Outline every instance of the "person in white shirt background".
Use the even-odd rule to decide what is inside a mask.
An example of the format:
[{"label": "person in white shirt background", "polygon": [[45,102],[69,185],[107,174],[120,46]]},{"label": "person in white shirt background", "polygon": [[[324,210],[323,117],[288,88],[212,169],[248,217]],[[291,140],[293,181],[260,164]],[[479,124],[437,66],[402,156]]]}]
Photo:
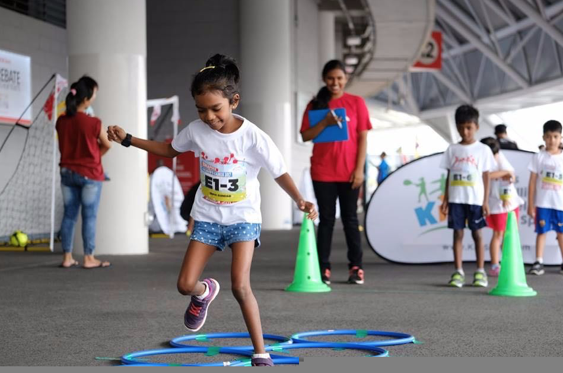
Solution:
[{"label": "person in white shirt background", "polygon": [[480,287],[488,287],[488,280],[484,268],[484,246],[481,229],[487,225],[485,219],[489,212],[488,200],[489,196],[489,171],[493,168],[494,158],[491,149],[475,139],[475,135],[479,128],[479,111],[470,105],[462,105],[456,109],[455,116],[456,128],[462,140],[458,143],[450,145],[442,157],[440,167],[448,170],[445,195],[441,207],[441,212],[448,217],[448,228],[454,229],[453,244],[455,271],[450,278],[449,285],[460,288],[465,285],[465,274],[463,268],[463,238],[466,225],[470,230],[474,241],[477,263],[477,269],[474,275],[473,286]]},{"label": "person in white shirt background", "polygon": [[490,174],[491,183],[489,201],[489,214],[486,218],[487,226],[493,230],[493,234],[489,248],[491,260],[491,267],[487,275],[497,278],[500,272],[499,255],[501,246],[506,228],[508,213],[514,211],[518,221],[519,215],[519,206],[524,202],[522,198],[518,196],[516,189],[514,185],[515,179],[515,170],[504,155],[501,150],[499,141],[493,137],[481,138],[481,142],[489,147],[493,153],[495,162]]},{"label": "person in white shirt background", "polygon": [[[562,135],[562,126],[560,122],[553,120],[548,120],[543,127],[543,139],[545,143],[545,149],[534,155],[529,165],[530,174],[528,200],[528,214],[535,219],[536,245],[536,260],[529,271],[530,274],[539,275],[544,275],[543,256],[547,232],[552,230],[556,231],[558,243],[563,256],[563,153],[561,149]],[[560,270],[563,274],[563,264]]]}]

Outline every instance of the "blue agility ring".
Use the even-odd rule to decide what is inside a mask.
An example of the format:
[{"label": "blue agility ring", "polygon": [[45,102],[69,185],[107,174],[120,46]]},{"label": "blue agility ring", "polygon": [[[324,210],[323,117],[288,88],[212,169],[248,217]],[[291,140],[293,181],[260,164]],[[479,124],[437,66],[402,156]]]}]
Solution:
[{"label": "blue agility ring", "polygon": [[388,351],[380,347],[372,345],[365,344],[351,343],[342,343],[320,342],[312,342],[308,341],[305,343],[300,343],[282,344],[275,346],[270,346],[266,348],[266,351],[281,352],[285,350],[302,349],[315,349],[313,348],[325,349],[329,348],[334,349],[350,349],[368,351],[374,353],[373,357],[384,357],[389,356]]},{"label": "blue agility ring", "polygon": [[[175,338],[170,341],[170,345],[173,347],[183,348],[188,347],[203,347],[200,345],[192,345],[181,342],[188,341],[204,341],[208,339],[231,338],[250,338],[250,333],[209,333],[211,334],[187,335]],[[263,334],[263,338],[266,339],[277,341],[280,343],[292,343],[290,338],[282,336],[267,334]],[[253,351],[254,347],[251,345],[249,346],[229,346],[228,348],[239,350],[249,351]],[[267,348],[270,345],[266,345]]]},{"label": "blue agility ring", "polygon": [[[121,362],[126,365],[145,366],[239,366],[249,362],[253,352],[223,347],[187,347],[185,348],[172,348],[152,350],[139,351],[123,355],[121,358]],[[205,363],[173,364],[154,362],[137,359],[151,356],[171,354],[194,353],[209,353],[212,348],[217,353],[240,355],[246,359],[220,362]],[[271,355],[272,360],[276,365],[289,364],[299,364],[299,358],[274,355]]]},{"label": "blue agility ring", "polygon": [[297,333],[291,336],[292,341],[296,344],[311,343],[316,343],[320,341],[312,341],[305,339],[306,337],[319,336],[348,335],[354,335],[364,337],[368,335],[391,337],[395,339],[363,342],[330,342],[335,345],[350,344],[376,346],[382,347],[383,346],[391,346],[414,343],[415,339],[414,336],[404,333],[383,331],[367,330],[321,330],[319,331],[312,331]]}]

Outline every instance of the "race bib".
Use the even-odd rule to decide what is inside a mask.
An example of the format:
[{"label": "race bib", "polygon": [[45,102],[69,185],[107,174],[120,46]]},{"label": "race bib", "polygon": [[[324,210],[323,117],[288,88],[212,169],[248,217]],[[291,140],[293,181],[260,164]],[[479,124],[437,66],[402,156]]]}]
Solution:
[{"label": "race bib", "polygon": [[501,180],[499,188],[499,195],[501,200],[504,201],[510,200],[512,195],[513,195],[513,191],[514,185],[511,183],[507,181]]},{"label": "race bib", "polygon": [[560,190],[563,186],[563,173],[559,170],[542,170],[541,173],[542,189],[551,190]]},{"label": "race bib", "polygon": [[476,180],[476,173],[472,172],[462,171],[451,171],[451,186],[467,186],[471,187],[475,186]]},{"label": "race bib", "polygon": [[202,191],[205,199],[216,204],[233,204],[245,200],[247,196],[246,189],[246,177],[247,173],[245,161],[238,161],[231,156],[230,158],[226,157],[222,160],[216,158],[213,160],[206,159],[207,157],[200,157],[200,175]]}]

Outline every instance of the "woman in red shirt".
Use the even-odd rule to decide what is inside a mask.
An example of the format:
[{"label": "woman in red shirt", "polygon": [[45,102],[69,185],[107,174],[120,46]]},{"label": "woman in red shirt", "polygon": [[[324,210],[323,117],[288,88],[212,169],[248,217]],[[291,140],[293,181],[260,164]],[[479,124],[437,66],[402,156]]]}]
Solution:
[{"label": "woman in red shirt", "polygon": [[[322,76],[325,86],[321,88],[317,95],[308,105],[303,116],[301,131],[303,141],[309,141],[315,138],[328,126],[337,125],[339,120],[347,120],[348,140],[335,142],[315,143],[311,160],[311,175],[319,209],[320,219],[317,244],[323,282],[330,284],[331,267],[330,260],[331,245],[336,213],[336,199],[340,201],[341,216],[348,248],[349,274],[348,283],[364,284],[364,272],[362,268],[362,259],[361,240],[357,212],[357,204],[360,188],[364,180],[364,167],[367,145],[367,132],[372,128],[367,107],[363,98],[343,92],[348,80],[344,64],[338,60],[331,60],[324,65]],[[336,118],[329,112],[326,117],[314,126],[310,126],[308,114],[309,110],[328,109],[345,108],[347,118]]]},{"label": "woman in red shirt", "polygon": [[92,78],[85,76],[71,85],[71,89],[66,98],[66,113],[58,118],[56,125],[61,156],[60,162],[61,184],[64,203],[64,215],[60,230],[63,252],[63,260],[61,267],[67,268],[80,265],[72,256],[74,229],[80,208],[82,208],[82,229],[84,252],[84,260],[83,267],[88,269],[106,267],[110,266],[109,262],[102,262],[94,257],[96,225],[97,214],[101,193],[102,183],[105,179],[101,158],[110,148],[111,144],[107,137],[106,131],[102,129],[101,119],[89,116],[85,112],[95,100],[98,88],[97,84]]}]

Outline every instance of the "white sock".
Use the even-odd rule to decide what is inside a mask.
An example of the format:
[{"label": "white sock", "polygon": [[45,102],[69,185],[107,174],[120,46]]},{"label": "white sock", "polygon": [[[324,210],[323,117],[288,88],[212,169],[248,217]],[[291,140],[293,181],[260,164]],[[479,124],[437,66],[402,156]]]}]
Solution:
[{"label": "white sock", "polygon": [[492,264],[491,268],[493,269],[500,268],[500,264]]},{"label": "white sock", "polygon": [[484,268],[478,268],[476,272],[478,272],[485,273],[485,272]]},{"label": "white sock", "polygon": [[537,257],[536,260],[538,262],[541,264],[543,264],[543,258],[541,257]]},{"label": "white sock", "polygon": [[455,270],[463,276],[465,275],[463,270],[462,268],[458,268]]},{"label": "white sock", "polygon": [[208,283],[203,282],[201,283],[205,286],[205,290],[203,294],[196,296],[197,298],[201,300],[208,296],[209,294],[209,288],[207,284]]},{"label": "white sock", "polygon": [[270,358],[270,354],[268,353],[264,353],[260,354],[253,354],[252,357],[253,359],[257,358],[261,358],[268,359]]}]

